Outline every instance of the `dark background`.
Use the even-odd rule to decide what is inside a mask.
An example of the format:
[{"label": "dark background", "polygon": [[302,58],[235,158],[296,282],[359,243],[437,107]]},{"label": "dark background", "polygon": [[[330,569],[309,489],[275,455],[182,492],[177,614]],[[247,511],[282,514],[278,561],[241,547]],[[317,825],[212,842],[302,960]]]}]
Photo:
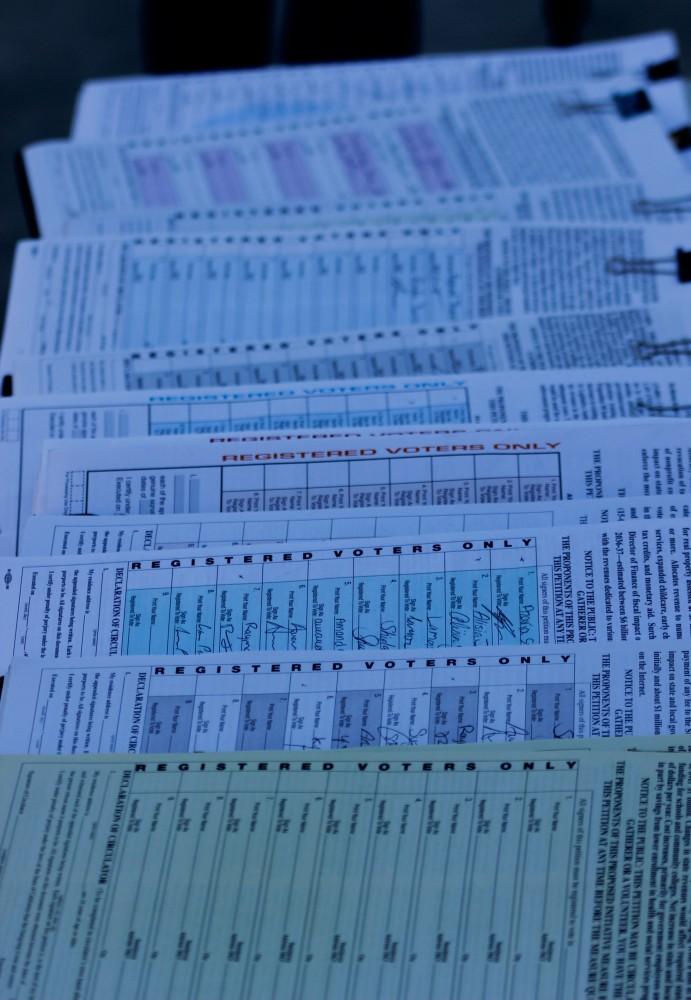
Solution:
[{"label": "dark background", "polygon": [[[17,193],[13,165],[14,150],[32,141],[67,135],[73,104],[80,82],[86,78],[142,72],[137,0],[0,0],[0,304],[4,303],[13,245],[27,233]],[[540,0],[423,0],[423,50],[430,52],[510,48],[545,44],[546,38]],[[691,76],[691,0],[594,0],[585,31],[586,41],[668,28],[677,31],[685,55],[686,73]],[[230,5],[253,0],[227,0]],[[194,0],[190,0],[190,14],[195,10]],[[334,4],[337,0],[321,0],[325,4]]]}]

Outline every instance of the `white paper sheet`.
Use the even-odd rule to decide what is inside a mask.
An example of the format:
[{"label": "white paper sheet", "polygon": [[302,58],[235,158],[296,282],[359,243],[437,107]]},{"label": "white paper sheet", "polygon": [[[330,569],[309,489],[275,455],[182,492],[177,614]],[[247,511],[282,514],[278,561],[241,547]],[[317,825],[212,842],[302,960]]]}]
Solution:
[{"label": "white paper sheet", "polygon": [[[551,221],[619,221],[637,217],[632,205],[642,198],[688,196],[689,174],[645,92],[625,79],[599,84],[497,95],[473,95],[365,115],[361,112],[308,125],[254,126],[213,137],[105,144],[55,140],[26,146],[23,156],[39,229],[47,237],[220,229],[353,222],[360,217],[367,223],[421,218],[443,222],[456,213],[461,218]],[[484,190],[514,193],[494,208],[485,205]],[[578,109],[605,105],[610,113],[584,112]],[[554,206],[546,215],[539,208],[543,201]],[[551,193],[554,186],[567,188],[563,193]],[[457,203],[455,195],[470,196]]]},{"label": "white paper sheet", "polygon": [[[0,402],[0,448],[5,473],[0,488],[0,532],[10,552],[34,496],[43,443],[49,441],[199,434],[230,435],[274,435],[328,431],[368,436],[368,430],[384,427],[395,432],[431,425],[454,428],[469,424],[544,422],[623,417],[691,416],[691,395],[687,396],[685,369],[655,368],[581,370],[576,377],[562,372],[522,373],[520,379],[496,373],[340,382],[290,383],[223,390],[184,390],[161,393],[141,391],[86,396],[24,397]],[[61,495],[62,470],[56,470],[48,475]],[[79,452],[70,452],[70,468],[80,467]],[[154,444],[146,464],[159,452]]]},{"label": "white paper sheet", "polygon": [[[401,324],[432,324],[480,318],[529,316],[650,306],[662,301],[685,301],[688,288],[677,280],[673,255],[688,244],[688,230],[682,226],[490,226],[339,228],[310,233],[187,238],[25,242],[18,246],[4,335],[4,362],[21,354],[92,353],[241,341],[264,342]],[[662,274],[612,273],[614,259],[668,259]]]},{"label": "white paper sheet", "polygon": [[471,533],[445,538],[358,540],[220,547],[164,553],[83,557],[25,557],[1,560],[0,614],[7,627],[2,636],[5,669],[13,657],[55,658],[274,651],[435,648],[440,646],[659,641],[690,642],[691,620],[687,583],[691,569],[691,525],[683,519],[605,525]]},{"label": "white paper sheet", "polygon": [[[130,407],[128,401],[131,394],[111,395],[94,396],[94,405],[82,405],[86,397],[21,397],[14,400],[0,400],[0,516],[0,552],[15,552],[22,521],[30,513],[41,462],[43,441],[52,437],[84,440],[92,438],[101,439],[147,433],[150,429],[146,406]],[[230,434],[231,439],[255,442],[266,439],[266,434],[256,433]],[[322,439],[359,437],[360,431],[323,432]],[[305,434],[284,435],[289,439],[301,439]],[[271,433],[274,442],[283,436]]]},{"label": "white paper sheet", "polygon": [[645,308],[496,320],[479,320],[458,324],[386,328],[283,341],[220,343],[199,347],[177,347],[92,354],[3,355],[0,378],[10,379],[14,395],[198,388],[311,380],[381,378],[428,373],[439,375],[494,370],[520,370],[627,365],[687,365],[691,363],[691,331],[680,307],[669,304]]},{"label": "white paper sheet", "polygon": [[[615,368],[580,369],[573,373],[556,370],[520,373],[472,373],[465,376],[424,375],[413,377],[345,381],[289,382],[265,386],[242,386],[225,389],[213,389],[97,394],[77,398],[85,410],[108,407],[118,413],[118,428],[104,424],[105,437],[271,432],[280,433],[328,429],[347,431],[383,427],[394,430],[440,425],[507,423],[512,424],[660,416],[682,418],[691,416],[691,393],[686,368]],[[17,399],[9,404],[32,410],[41,408],[55,413],[75,406],[72,396],[57,396],[50,400],[40,396]],[[40,445],[40,437],[34,436],[31,443]]]},{"label": "white paper sheet", "polygon": [[159,514],[155,518],[142,515],[110,517],[35,515],[26,521],[19,547],[19,555],[92,555],[97,553],[160,550],[185,547],[200,548],[222,544],[242,544],[270,541],[282,542],[317,539],[376,538],[462,532],[480,529],[487,530],[621,522],[625,520],[687,518],[691,517],[691,502],[684,495],[660,498],[628,497],[616,500],[544,500],[538,503],[480,504],[469,503],[446,508],[417,505],[363,509],[352,507],[330,516],[328,511],[292,510],[287,514],[271,511],[224,514]]},{"label": "white paper sheet", "polygon": [[497,93],[630,74],[650,88],[655,66],[679,55],[676,39],[668,32],[589,44],[565,50],[539,49],[314,66],[88,81],[80,90],[72,128],[72,138],[96,140],[211,132],[238,124],[310,117],[433,98],[449,98],[470,93]]},{"label": "white paper sheet", "polygon": [[565,645],[486,649],[433,649],[366,653],[347,651],[315,657],[296,654],[238,654],[226,657],[129,657],[120,665],[111,658],[49,662],[23,659],[14,661],[3,686],[0,752],[45,754],[222,752],[226,751],[340,749],[363,747],[518,742],[528,740],[683,734],[691,729],[691,650],[675,646],[611,643],[584,647]]},{"label": "white paper sheet", "polygon": [[224,436],[183,436],[158,440],[132,438],[108,443],[81,442],[77,451],[66,442],[53,442],[46,449],[35,505],[35,513],[89,515],[163,514],[311,510],[427,504],[541,502],[568,499],[685,494],[691,491],[691,453],[687,420],[658,420],[532,425],[519,429],[443,429],[381,436],[369,434],[343,439],[327,437],[240,443]]}]

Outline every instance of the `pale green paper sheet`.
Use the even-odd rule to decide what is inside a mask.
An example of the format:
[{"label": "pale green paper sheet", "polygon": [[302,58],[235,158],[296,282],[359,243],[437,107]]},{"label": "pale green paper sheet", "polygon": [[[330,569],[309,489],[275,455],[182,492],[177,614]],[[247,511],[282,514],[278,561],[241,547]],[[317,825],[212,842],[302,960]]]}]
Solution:
[{"label": "pale green paper sheet", "polygon": [[671,995],[683,995],[691,964],[686,938],[687,875],[691,850],[691,818],[688,813],[691,769],[681,754],[603,752],[587,743],[550,747],[452,748],[400,751],[165,757],[0,758],[0,995],[15,1000],[214,998],[342,999],[472,997],[478,1000],[567,997],[640,998],[661,966]]}]

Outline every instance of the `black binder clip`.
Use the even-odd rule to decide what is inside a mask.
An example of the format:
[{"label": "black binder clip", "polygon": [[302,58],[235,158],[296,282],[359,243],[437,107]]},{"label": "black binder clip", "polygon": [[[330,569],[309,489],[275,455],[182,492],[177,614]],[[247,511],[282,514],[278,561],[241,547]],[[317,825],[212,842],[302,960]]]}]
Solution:
[{"label": "black binder clip", "polygon": [[646,79],[650,82],[657,82],[678,77],[681,75],[681,63],[679,57],[675,57],[656,63],[647,65],[645,72]]},{"label": "black binder clip", "polygon": [[646,113],[652,112],[653,108],[649,98],[645,90],[639,90],[628,93],[614,94],[612,98],[617,111],[621,118],[628,119]]},{"label": "black binder clip", "polygon": [[572,102],[562,101],[560,105],[564,114],[610,114],[617,113],[622,119],[629,119],[645,113],[652,112],[653,108],[649,98],[645,90],[640,89],[627,93],[614,93],[610,99],[599,101],[576,101]]},{"label": "black binder clip", "polygon": [[691,210],[691,195],[684,196],[654,199],[640,199],[632,203],[632,209],[635,213],[643,215],[657,215],[662,214],[683,215]]},{"label": "black binder clip", "polygon": [[684,152],[691,149],[691,126],[687,125],[672,131],[668,134],[671,141],[678,152]]},{"label": "black binder clip", "polygon": [[30,238],[39,238],[41,234],[39,228],[37,215],[32,195],[30,182],[22,151],[20,150],[15,153],[14,160],[16,178],[21,202]]},{"label": "black binder clip", "polygon": [[656,276],[669,276],[674,277],[681,283],[691,283],[691,251],[678,248],[672,258],[635,258],[613,257],[606,262],[606,271],[613,275],[638,274]]}]

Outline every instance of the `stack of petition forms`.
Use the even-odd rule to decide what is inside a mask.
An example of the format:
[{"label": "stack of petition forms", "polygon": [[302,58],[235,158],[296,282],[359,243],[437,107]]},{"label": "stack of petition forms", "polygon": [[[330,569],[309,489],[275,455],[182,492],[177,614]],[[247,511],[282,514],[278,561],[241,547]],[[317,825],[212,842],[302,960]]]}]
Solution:
[{"label": "stack of petition forms", "polygon": [[691,133],[674,38],[659,34],[581,48],[96,82],[82,88],[70,140],[37,143],[23,151],[24,174],[39,237],[17,247],[0,361],[0,671],[0,998],[99,998],[513,998],[687,996],[691,789],[691,395]]}]

